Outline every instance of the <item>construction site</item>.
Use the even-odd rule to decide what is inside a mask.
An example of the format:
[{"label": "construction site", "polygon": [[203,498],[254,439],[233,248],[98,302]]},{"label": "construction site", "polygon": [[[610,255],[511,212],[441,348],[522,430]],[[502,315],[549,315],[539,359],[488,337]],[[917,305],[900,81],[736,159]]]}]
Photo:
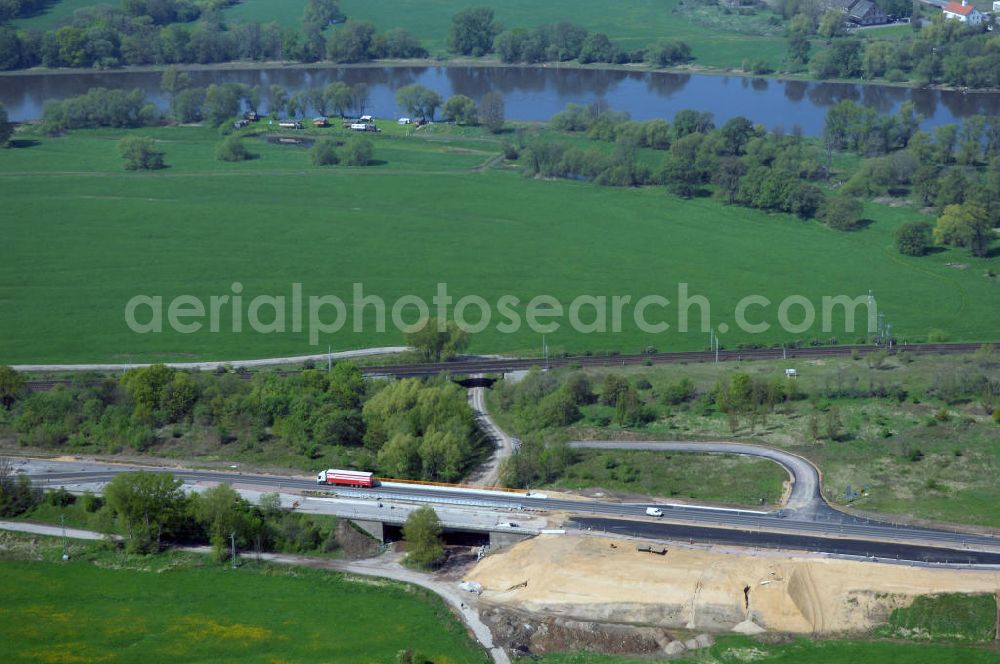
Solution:
[{"label": "construction site", "polygon": [[604,652],[653,655],[674,654],[711,644],[713,633],[804,635],[827,637],[870,634],[873,628],[885,623],[894,609],[908,606],[919,596],[946,593],[993,594],[1000,604],[1000,572],[847,560],[824,555],[682,544],[644,544],[631,539],[575,535],[542,535],[487,556],[465,575],[468,581],[478,585],[481,616],[491,625],[495,639],[510,648],[540,653],[579,648]]}]

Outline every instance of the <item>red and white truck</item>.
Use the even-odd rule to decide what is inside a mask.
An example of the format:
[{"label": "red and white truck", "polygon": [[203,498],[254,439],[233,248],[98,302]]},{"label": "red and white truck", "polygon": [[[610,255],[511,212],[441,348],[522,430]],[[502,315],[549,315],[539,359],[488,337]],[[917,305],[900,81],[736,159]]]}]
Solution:
[{"label": "red and white truck", "polygon": [[374,486],[374,473],[368,472],[334,469],[327,469],[319,472],[317,476],[317,484],[348,486],[363,488],[370,488]]}]

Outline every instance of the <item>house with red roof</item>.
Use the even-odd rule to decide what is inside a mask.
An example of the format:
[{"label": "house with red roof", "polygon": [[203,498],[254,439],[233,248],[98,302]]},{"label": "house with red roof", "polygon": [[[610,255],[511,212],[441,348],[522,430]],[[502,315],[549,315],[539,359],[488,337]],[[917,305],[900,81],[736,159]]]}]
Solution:
[{"label": "house with red roof", "polygon": [[943,8],[943,13],[946,20],[955,20],[972,25],[978,25],[982,23],[983,15],[973,6],[967,3],[967,0],[962,0],[961,3],[953,1]]}]

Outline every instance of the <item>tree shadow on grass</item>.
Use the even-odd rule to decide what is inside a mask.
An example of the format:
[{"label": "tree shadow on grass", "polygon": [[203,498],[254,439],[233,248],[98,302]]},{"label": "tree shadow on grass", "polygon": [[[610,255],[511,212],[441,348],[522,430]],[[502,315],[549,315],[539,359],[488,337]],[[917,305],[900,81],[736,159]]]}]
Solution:
[{"label": "tree shadow on grass", "polygon": [[8,147],[12,149],[22,149],[29,148],[41,145],[40,141],[32,139],[12,139],[8,141]]},{"label": "tree shadow on grass", "polygon": [[873,219],[863,218],[857,221],[850,229],[852,231],[860,231],[865,229],[875,223]]}]

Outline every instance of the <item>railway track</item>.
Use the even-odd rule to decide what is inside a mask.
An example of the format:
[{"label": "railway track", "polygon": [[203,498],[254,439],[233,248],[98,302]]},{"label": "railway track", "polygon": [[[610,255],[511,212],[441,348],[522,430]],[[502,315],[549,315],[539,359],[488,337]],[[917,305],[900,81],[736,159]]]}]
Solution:
[{"label": "railway track", "polygon": [[[569,366],[591,367],[596,366],[610,367],[655,364],[744,361],[820,357],[850,356],[856,353],[864,354],[879,350],[875,345],[845,345],[812,347],[743,349],[731,350],[636,354],[632,355],[595,355],[565,356],[550,358],[510,358],[470,360],[422,364],[403,364],[361,367],[362,373],[367,376],[422,377],[445,373],[453,375],[480,374],[499,374],[536,368],[553,368]],[[962,354],[976,352],[983,343],[939,343],[896,346],[890,354],[902,351],[915,354]],[[27,386],[30,391],[48,391],[59,385],[74,384],[74,379],[29,380]],[[239,375],[249,380],[254,374],[247,372]],[[291,375],[293,371],[281,371],[279,375]],[[989,343],[1000,351],[1000,343]]]}]

